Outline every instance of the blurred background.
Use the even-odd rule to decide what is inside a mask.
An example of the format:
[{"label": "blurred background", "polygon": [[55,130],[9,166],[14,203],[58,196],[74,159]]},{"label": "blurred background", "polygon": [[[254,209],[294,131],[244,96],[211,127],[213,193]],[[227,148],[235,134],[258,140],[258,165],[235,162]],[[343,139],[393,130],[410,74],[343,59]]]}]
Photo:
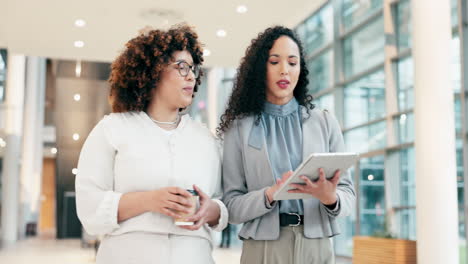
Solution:
[{"label": "blurred background", "polygon": [[[74,180],[79,152],[91,129],[110,109],[107,101],[110,64],[123,48],[125,43],[145,27],[164,28],[185,21],[194,26],[204,44],[204,71],[203,82],[190,109],[190,115],[214,131],[231,92],[238,64],[252,38],[269,26],[284,25],[295,29],[304,44],[310,76],[309,90],[314,95],[316,105],[332,112],[340,121],[348,151],[361,153],[361,158],[351,171],[357,193],[357,202],[352,216],[339,220],[343,233],[333,239],[339,263],[384,263],[376,258],[388,248],[396,252],[389,263],[416,263],[416,256],[421,260],[431,252],[421,250],[425,244],[437,239],[423,234],[446,234],[449,229],[458,234],[457,240],[441,238],[440,243],[457,248],[458,256],[447,256],[447,263],[468,263],[465,221],[467,213],[465,189],[468,185],[464,180],[468,174],[467,108],[468,20],[467,0],[294,0],[289,2],[272,0],[179,1],[157,0],[113,1],[0,0],[0,236],[0,263],[93,263],[97,239],[83,231],[75,211]],[[433,106],[436,112],[443,108],[450,114],[441,118],[434,112],[434,122],[446,125],[450,132],[432,140],[447,142],[448,152],[441,151],[438,161],[425,160],[424,153],[431,150],[422,144],[414,144],[429,130],[424,119],[418,124],[418,113],[427,112],[426,108],[418,108],[417,100],[431,100],[432,89],[444,90],[454,100]],[[425,225],[424,219],[432,218],[427,212],[433,204],[424,204],[425,200],[437,186],[425,186],[424,177],[440,177],[441,181],[453,181],[449,195],[436,195],[438,204],[453,209],[438,226]],[[226,232],[214,234],[216,263],[239,263],[241,242],[237,237],[238,226],[232,225]],[[449,74],[442,85],[415,87],[418,78],[431,80],[431,75],[416,75],[415,70],[432,65],[435,76],[439,65],[446,68]],[[447,51],[448,61],[441,61],[423,46],[426,34],[432,34],[442,41],[438,49]],[[437,162],[448,169],[444,175],[418,175],[417,162]],[[428,19],[422,14],[444,4],[435,17]],[[443,27],[430,27],[432,20],[450,21]],[[404,251],[395,251],[397,247],[405,247]],[[396,262],[400,258],[408,262]],[[417,23],[412,20],[419,15]]]}]

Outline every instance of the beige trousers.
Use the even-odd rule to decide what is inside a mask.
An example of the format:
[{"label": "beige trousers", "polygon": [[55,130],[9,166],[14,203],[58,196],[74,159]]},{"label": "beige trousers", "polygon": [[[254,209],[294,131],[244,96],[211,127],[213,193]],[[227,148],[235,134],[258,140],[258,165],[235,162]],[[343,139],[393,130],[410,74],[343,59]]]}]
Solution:
[{"label": "beige trousers", "polygon": [[310,239],[303,236],[303,225],[295,227],[281,227],[280,232],[280,236],[278,240],[264,241],[248,240],[244,240],[241,258],[241,264],[334,264],[335,260],[331,238],[324,238]]},{"label": "beige trousers", "polygon": [[139,232],[133,232],[114,236],[108,236],[102,241],[97,254],[96,263],[99,264],[182,264],[186,263],[195,264],[214,264],[211,245],[209,241],[203,238],[187,236],[181,236],[166,234],[159,234]]}]

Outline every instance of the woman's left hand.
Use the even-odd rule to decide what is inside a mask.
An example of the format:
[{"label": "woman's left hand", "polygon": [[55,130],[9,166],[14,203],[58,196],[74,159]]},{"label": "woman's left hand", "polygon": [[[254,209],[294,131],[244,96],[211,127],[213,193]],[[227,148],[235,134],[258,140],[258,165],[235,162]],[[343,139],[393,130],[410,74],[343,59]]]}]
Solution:
[{"label": "woman's left hand", "polygon": [[340,178],[340,172],[341,171],[337,170],[332,178],[327,180],[324,172],[322,168],[319,169],[319,178],[316,182],[312,182],[310,179],[305,176],[299,176],[303,180],[305,184],[290,184],[291,187],[296,188],[287,192],[291,193],[306,193],[311,195],[318,199],[325,205],[334,205],[337,201],[336,189]]},{"label": "woman's left hand", "polygon": [[181,228],[189,230],[197,230],[201,228],[206,222],[211,226],[217,225],[219,220],[220,214],[220,209],[217,203],[215,202],[197,186],[193,184],[194,190],[198,192],[199,198],[200,206],[197,212],[192,216],[187,218],[186,221],[190,222],[194,222],[194,225],[188,226],[180,226]]}]

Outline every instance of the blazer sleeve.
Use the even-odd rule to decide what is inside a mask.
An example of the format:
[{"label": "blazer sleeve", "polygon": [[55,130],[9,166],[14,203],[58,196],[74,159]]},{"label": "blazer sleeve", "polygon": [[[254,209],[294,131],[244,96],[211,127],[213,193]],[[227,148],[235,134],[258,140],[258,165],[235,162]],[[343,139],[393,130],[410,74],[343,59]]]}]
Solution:
[{"label": "blazer sleeve", "polygon": [[113,191],[114,177],[113,169],[116,150],[112,144],[107,132],[105,124],[109,119],[104,117],[91,132],[85,142],[81,151],[78,163],[78,172],[75,181],[76,198],[77,214],[84,228],[89,234],[96,235],[100,235],[109,234],[119,227],[117,219],[119,201],[122,194],[117,192]]},{"label": "blazer sleeve", "polygon": [[213,226],[209,227],[214,231],[218,231],[219,232],[221,231],[227,226],[228,222],[228,211],[224,203],[221,201],[223,189],[222,188],[222,178],[221,174],[222,170],[222,148],[220,140],[216,140],[216,146],[219,158],[219,162],[217,165],[217,170],[218,172],[215,190],[215,192],[212,196],[213,201],[216,202],[220,209],[220,215],[217,226]]},{"label": "blazer sleeve", "polygon": [[[356,196],[353,183],[349,171],[344,171],[346,172],[341,172],[340,180],[337,187],[337,203],[335,208],[331,209],[326,206],[322,203],[321,205],[327,212],[330,216],[335,217],[343,217],[348,216],[351,214],[356,202]],[[324,111],[325,121],[327,122],[329,129],[329,152],[346,152],[344,141],[340,126],[338,122],[328,111]]]},{"label": "blazer sleeve", "polygon": [[238,120],[236,120],[228,131],[224,134],[223,175],[224,195],[223,200],[228,209],[229,215],[229,222],[233,224],[239,224],[250,221],[266,214],[273,210],[278,205],[274,204],[272,207],[267,207],[265,191],[268,187],[252,191],[248,191],[246,180],[246,175],[244,170],[244,166],[242,150],[243,142],[241,141],[238,124]]}]

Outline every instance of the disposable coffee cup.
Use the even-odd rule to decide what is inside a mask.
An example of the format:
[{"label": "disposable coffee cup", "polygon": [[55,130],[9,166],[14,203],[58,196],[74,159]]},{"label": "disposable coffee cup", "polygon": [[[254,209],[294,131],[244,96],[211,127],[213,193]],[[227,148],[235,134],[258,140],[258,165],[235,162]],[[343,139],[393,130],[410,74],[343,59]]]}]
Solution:
[{"label": "disposable coffee cup", "polygon": [[193,195],[190,198],[191,203],[192,203],[188,213],[184,213],[180,212],[181,217],[180,218],[176,218],[174,223],[178,226],[185,226],[194,225],[194,222],[192,222],[186,221],[187,218],[194,215],[195,214],[197,209],[198,209],[199,203],[199,198],[198,193],[194,190],[190,189],[186,190]]}]

